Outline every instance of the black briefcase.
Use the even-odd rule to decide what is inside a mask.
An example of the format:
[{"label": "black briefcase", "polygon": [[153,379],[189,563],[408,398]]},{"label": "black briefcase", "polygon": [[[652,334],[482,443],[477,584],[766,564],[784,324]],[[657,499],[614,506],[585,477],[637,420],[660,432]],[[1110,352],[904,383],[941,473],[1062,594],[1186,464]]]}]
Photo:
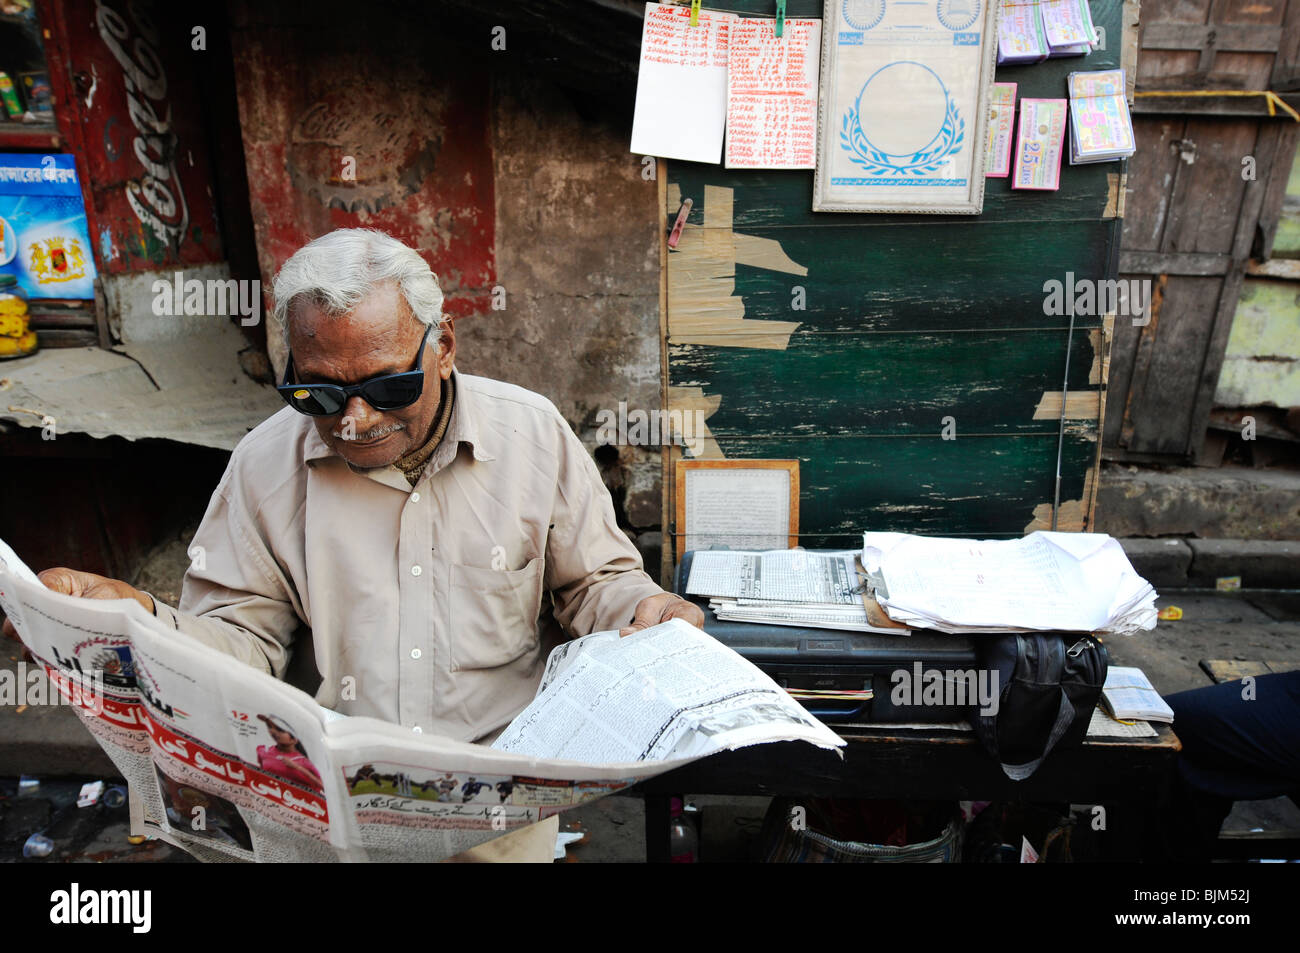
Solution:
[{"label": "black briefcase", "polygon": [[[793,690],[872,692],[869,699],[834,701],[799,701],[822,721],[837,723],[884,722],[914,722],[937,723],[967,720],[971,702],[947,690],[960,676],[977,670],[976,647],[965,637],[922,631],[906,635],[880,635],[828,629],[783,626],[718,620],[708,607],[708,599],[684,595],[693,554],[687,552],[678,566],[674,586],[678,593],[703,607],[706,632],[757,666],[782,687]],[[938,696],[955,700],[953,704],[935,703],[936,692],[925,692],[925,687],[945,687]]]}]

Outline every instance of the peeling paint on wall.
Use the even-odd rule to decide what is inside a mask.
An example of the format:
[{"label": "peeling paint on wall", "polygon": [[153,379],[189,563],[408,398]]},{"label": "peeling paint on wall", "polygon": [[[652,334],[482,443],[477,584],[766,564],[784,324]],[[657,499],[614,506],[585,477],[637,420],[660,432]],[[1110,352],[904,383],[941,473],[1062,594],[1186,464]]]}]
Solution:
[{"label": "peeling paint on wall", "polygon": [[[745,319],[744,301],[734,294],[737,263],[803,276],[807,275],[808,268],[791,260],[776,240],[733,233],[733,189],[706,185],[703,201],[704,225],[686,224],[677,248],[668,256],[668,336],[670,345],[704,345],[785,350],[800,322]],[[680,185],[671,182],[668,188],[668,205],[675,210],[681,203]]]}]

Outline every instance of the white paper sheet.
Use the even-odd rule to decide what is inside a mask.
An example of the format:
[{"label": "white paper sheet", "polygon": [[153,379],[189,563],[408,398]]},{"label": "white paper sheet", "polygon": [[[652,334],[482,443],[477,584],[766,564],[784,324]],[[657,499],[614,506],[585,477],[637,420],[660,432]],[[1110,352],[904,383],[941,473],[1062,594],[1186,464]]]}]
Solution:
[{"label": "white paper sheet", "polygon": [[744,550],[784,549],[788,544],[790,532],[790,471],[783,469],[694,469],[685,471],[685,526],[678,529],[686,533],[686,551],[695,551],[721,547]]},{"label": "white paper sheet", "polygon": [[764,552],[724,551],[704,551],[694,553],[687,589],[687,594],[732,599],[745,599],[834,606],[862,606],[861,594],[854,592],[860,581],[854,566],[855,553],[851,551],[836,553],[810,553],[802,549],[784,549]]},{"label": "white paper sheet", "polygon": [[729,42],[728,100],[726,138],[726,168],[810,169],[815,167],[818,75],[820,61],[821,21],[817,19],[786,19],[782,37],[776,38],[773,19],[741,18],[731,27]]},{"label": "white paper sheet", "polygon": [[632,153],[701,162],[720,163],[726,115],[728,41],[730,28],[737,18],[734,14],[701,11],[697,27],[689,26],[689,8],[647,2],[646,7],[631,145]]},{"label": "white paper sheet", "polygon": [[881,604],[893,620],[946,632],[1052,630],[1127,633],[1155,627],[1154,589],[1134,571],[1119,543],[1106,535],[1036,532],[1022,539],[1002,541],[919,537],[896,534],[864,533],[863,565],[883,576],[884,590],[876,593]]}]

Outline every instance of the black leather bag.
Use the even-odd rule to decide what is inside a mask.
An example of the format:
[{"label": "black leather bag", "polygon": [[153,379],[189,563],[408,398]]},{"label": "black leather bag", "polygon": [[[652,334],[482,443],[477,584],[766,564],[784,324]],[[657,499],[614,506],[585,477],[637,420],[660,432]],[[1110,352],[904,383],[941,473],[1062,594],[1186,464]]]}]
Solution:
[{"label": "black leather bag", "polygon": [[1108,656],[1103,644],[1091,635],[1028,633],[975,639],[980,667],[997,673],[998,707],[995,713],[981,715],[979,707],[972,709],[970,718],[978,736],[1009,778],[1020,780],[1031,776],[1051,751],[1082,744],[1107,675]]}]

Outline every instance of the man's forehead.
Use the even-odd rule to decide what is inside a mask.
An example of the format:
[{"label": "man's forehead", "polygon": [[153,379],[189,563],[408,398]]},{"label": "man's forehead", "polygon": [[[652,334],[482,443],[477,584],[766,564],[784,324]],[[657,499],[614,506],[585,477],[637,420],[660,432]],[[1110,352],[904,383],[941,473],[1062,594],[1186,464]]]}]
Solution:
[{"label": "man's forehead", "polygon": [[404,348],[410,343],[406,339],[423,333],[423,325],[413,316],[401,295],[390,296],[373,293],[350,311],[343,314],[328,314],[315,303],[308,301],[295,305],[290,311],[290,338],[325,346],[332,350],[346,349],[367,352],[387,347]]}]

